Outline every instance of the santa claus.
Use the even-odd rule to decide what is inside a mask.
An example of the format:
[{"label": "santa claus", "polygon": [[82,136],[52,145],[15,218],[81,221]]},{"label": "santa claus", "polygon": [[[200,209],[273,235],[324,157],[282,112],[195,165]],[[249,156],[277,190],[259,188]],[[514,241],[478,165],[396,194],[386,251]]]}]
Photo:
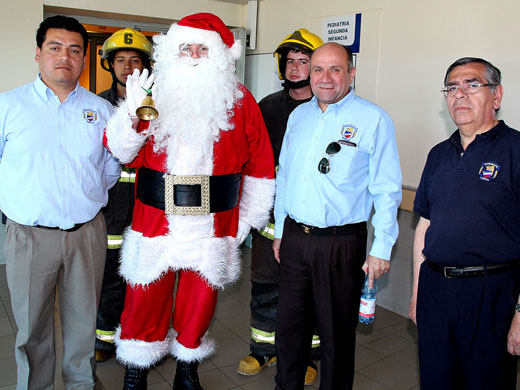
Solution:
[{"label": "santa claus", "polygon": [[[221,20],[213,14],[200,13],[183,18],[171,26],[167,34],[154,37],[154,72],[149,78],[146,69],[140,76],[137,71],[127,79],[127,99],[118,109],[107,125],[106,145],[121,162],[137,169],[136,200],[132,225],[125,233],[121,259],[120,272],[128,283],[124,310],[116,337],[117,357],[126,367],[124,389],[146,388],[146,370],[169,353],[177,359],[177,371],[174,382],[174,390],[201,389],[197,372],[197,364],[214,352],[214,343],[206,334],[216,306],[218,289],[237,280],[240,272],[239,246],[252,227],[259,229],[265,225],[274,197],[274,166],[271,145],[259,108],[249,91],[236,80],[234,62],[241,54],[241,46]],[[159,117],[149,121],[139,121],[135,111],[151,87]],[[174,284],[178,281],[174,307]]]}]

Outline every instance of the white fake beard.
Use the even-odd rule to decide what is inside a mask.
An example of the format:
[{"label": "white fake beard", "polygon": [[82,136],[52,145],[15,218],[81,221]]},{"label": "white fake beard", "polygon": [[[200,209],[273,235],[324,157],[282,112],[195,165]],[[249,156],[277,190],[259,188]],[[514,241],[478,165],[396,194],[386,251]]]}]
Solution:
[{"label": "white fake beard", "polygon": [[223,69],[222,64],[216,64],[214,59],[207,57],[196,59],[188,57],[179,57],[168,64],[162,64],[156,75],[156,81],[158,88],[156,106],[159,112],[159,116],[151,130],[151,134],[154,138],[154,151],[168,150],[168,169],[178,175],[201,174],[212,174],[213,144],[218,139],[220,131],[232,130],[232,110],[236,101],[243,96],[239,89],[233,69]]}]

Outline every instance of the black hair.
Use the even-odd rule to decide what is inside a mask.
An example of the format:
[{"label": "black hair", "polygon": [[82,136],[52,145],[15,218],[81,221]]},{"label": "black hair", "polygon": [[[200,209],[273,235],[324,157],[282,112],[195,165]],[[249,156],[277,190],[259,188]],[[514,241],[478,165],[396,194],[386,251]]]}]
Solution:
[{"label": "black hair", "polygon": [[445,87],[448,83],[449,75],[455,67],[468,64],[475,63],[483,64],[486,68],[486,72],[485,76],[487,83],[497,85],[501,85],[501,71],[496,67],[489,62],[481,58],[471,57],[464,57],[459,59],[449,66],[446,73],[444,80]]},{"label": "black hair", "polygon": [[115,55],[120,51],[134,51],[139,54],[144,68],[148,69],[149,72],[152,72],[151,61],[149,56],[145,53],[137,49],[130,47],[126,48],[120,48],[109,53],[107,57],[107,61],[109,65],[110,70],[113,74],[113,64],[115,59]]},{"label": "black hair", "polygon": [[303,49],[304,45],[298,45],[294,44],[294,47],[291,47],[287,46],[277,50],[277,51],[280,55],[279,65],[280,73],[281,73],[283,78],[285,79],[285,74],[288,54],[291,52],[297,53],[301,53],[306,55],[310,58],[312,54],[312,50],[308,48]]},{"label": "black hair", "polygon": [[47,31],[51,28],[60,29],[64,29],[71,32],[76,32],[82,35],[83,41],[84,54],[85,56],[88,45],[89,39],[87,31],[79,21],[74,18],[62,15],[57,15],[55,16],[49,17],[41,22],[37,31],[36,38],[37,47],[41,49],[42,45],[46,38]]}]

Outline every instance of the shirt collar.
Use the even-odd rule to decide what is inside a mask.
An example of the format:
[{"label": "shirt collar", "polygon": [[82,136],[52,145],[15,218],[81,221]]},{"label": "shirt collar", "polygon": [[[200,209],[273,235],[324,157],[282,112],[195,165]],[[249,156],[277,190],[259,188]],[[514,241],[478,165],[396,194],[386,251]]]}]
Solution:
[{"label": "shirt collar", "polygon": [[[499,137],[508,126],[507,126],[503,120],[499,120],[495,126],[489,130],[483,133],[476,135],[475,140],[480,139],[489,139]],[[450,136],[449,141],[454,144],[461,147],[461,139],[459,130],[457,130]]]},{"label": "shirt collar", "polygon": [[[57,98],[55,94],[41,79],[41,74],[38,74],[34,82],[34,86],[36,91],[39,96],[47,102],[54,97]],[[74,100],[78,93],[79,87],[79,82],[77,82],[75,89],[69,93],[68,98],[64,101],[70,100]]]},{"label": "shirt collar", "polygon": [[499,120],[497,124],[491,129],[486,132],[477,135],[477,137],[482,136],[493,138],[500,136],[500,135],[507,127],[503,120]]},{"label": "shirt collar", "polygon": [[314,96],[311,101],[312,105],[318,110],[320,114],[335,114],[339,112],[349,105],[354,99],[356,95],[354,91],[351,86],[350,92],[339,101],[333,104],[329,104],[325,112],[322,112],[317,98]]}]

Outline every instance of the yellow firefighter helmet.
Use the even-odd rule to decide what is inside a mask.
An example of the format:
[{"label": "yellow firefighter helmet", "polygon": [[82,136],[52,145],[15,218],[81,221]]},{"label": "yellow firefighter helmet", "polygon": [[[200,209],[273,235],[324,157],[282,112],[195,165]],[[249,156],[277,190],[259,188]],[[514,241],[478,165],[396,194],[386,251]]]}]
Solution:
[{"label": "yellow firefighter helmet", "polygon": [[143,63],[151,63],[152,51],[152,43],[140,32],[130,28],[126,28],[117,31],[108,38],[104,43],[101,50],[101,65],[105,70],[110,71],[109,56],[112,53],[118,50],[133,50],[143,54]]},{"label": "yellow firefighter helmet", "polygon": [[274,53],[278,64],[278,72],[280,80],[284,80],[287,53],[291,50],[298,50],[310,56],[314,51],[316,49],[323,44],[322,38],[308,31],[307,29],[302,28],[295,31],[284,39],[278,46]]}]

